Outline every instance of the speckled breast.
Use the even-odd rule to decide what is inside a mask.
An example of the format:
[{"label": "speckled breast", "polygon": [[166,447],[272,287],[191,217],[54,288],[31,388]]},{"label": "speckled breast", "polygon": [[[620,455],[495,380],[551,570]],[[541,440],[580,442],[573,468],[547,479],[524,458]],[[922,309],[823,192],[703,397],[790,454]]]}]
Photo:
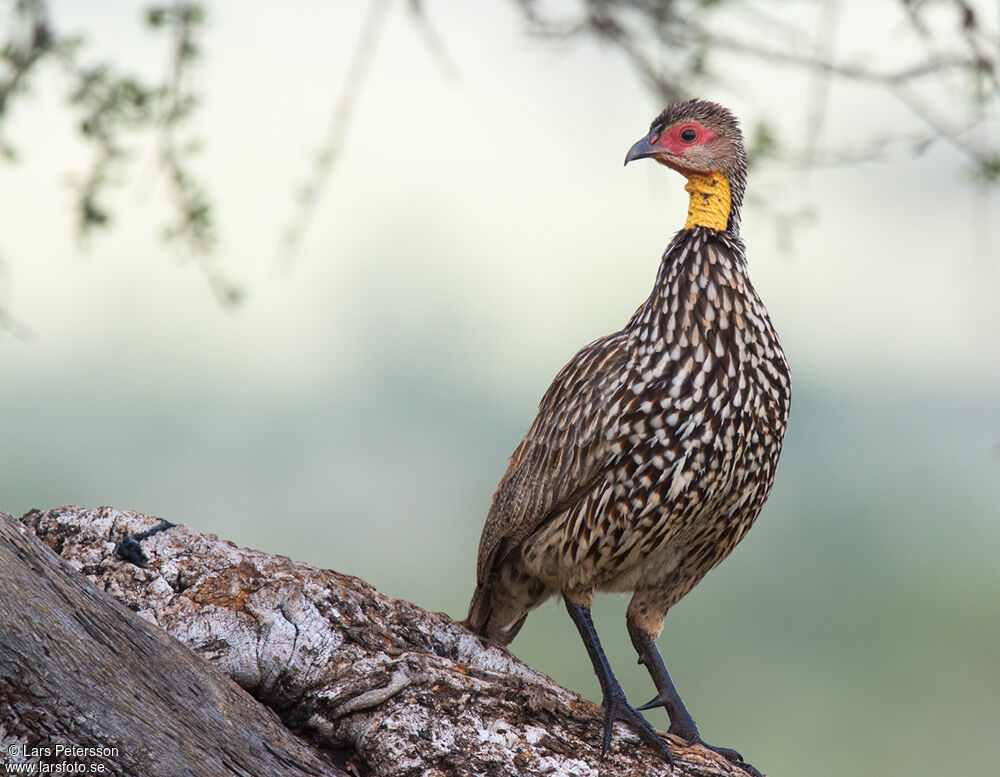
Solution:
[{"label": "speckled breast", "polygon": [[751,526],[770,491],[788,417],[790,390],[788,366],[767,312],[747,278],[742,245],[736,237],[698,227],[678,235],[665,254],[653,292],[622,331],[628,339],[629,363],[620,380],[609,385],[604,404],[608,463],[604,476],[584,497],[538,529],[537,540],[525,545],[524,570],[564,589],[594,587],[619,591],[668,584],[676,577],[679,597],[728,554]]}]

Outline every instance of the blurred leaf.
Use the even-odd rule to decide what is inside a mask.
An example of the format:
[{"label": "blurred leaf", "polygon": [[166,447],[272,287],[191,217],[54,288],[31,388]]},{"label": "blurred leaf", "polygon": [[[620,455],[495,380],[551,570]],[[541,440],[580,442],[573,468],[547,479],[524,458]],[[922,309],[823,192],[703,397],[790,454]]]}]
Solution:
[{"label": "blurred leaf", "polygon": [[753,127],[747,147],[748,168],[752,168],[761,162],[780,154],[781,146],[776,133],[770,124],[765,121],[760,121]]},{"label": "blurred leaf", "polygon": [[146,21],[149,26],[153,28],[159,28],[165,26],[168,22],[170,10],[161,6],[155,6],[147,9]]},{"label": "blurred leaf", "polygon": [[990,186],[994,186],[1000,183],[1000,153],[995,153],[982,157],[977,161],[973,171],[973,178],[979,182]]},{"label": "blurred leaf", "polygon": [[80,202],[80,206],[81,230],[85,232],[94,227],[106,226],[110,219],[109,213],[103,208],[98,206],[92,195],[85,195]]}]

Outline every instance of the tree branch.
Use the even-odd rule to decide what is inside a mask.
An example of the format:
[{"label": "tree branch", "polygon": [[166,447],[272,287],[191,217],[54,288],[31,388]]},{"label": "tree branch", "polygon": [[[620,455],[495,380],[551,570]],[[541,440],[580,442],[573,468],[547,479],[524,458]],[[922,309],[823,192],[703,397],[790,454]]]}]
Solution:
[{"label": "tree branch", "polygon": [[[181,525],[144,542],[150,565],[139,569],[114,558],[115,541],[153,525],[157,520],[129,512],[69,507],[27,514],[21,521],[96,585],[181,641],[277,713],[284,724],[358,775],[603,775],[746,776],[736,767],[703,747],[687,747],[667,736],[677,764],[672,772],[628,727],[618,724],[609,757],[600,761],[600,712],[598,707],[524,665],[505,650],[474,635],[446,615],[427,612],[408,602],[387,597],[359,579],[235,546]],[[73,661],[92,664],[95,670],[117,662],[144,696],[155,678],[169,678],[171,686],[182,685],[155,654],[142,658],[127,650],[118,657],[92,656],[69,641],[60,672],[73,672]],[[12,586],[5,571],[0,597],[0,614],[7,624],[12,600],[29,610],[22,582]],[[35,550],[22,577],[48,583],[51,573],[34,562]],[[0,664],[7,666],[11,646],[0,639]],[[106,618],[128,620],[129,613],[116,606]],[[11,728],[7,708],[0,709],[0,724]],[[109,697],[105,703],[116,707],[123,702]],[[21,736],[32,736],[23,724]]]}]

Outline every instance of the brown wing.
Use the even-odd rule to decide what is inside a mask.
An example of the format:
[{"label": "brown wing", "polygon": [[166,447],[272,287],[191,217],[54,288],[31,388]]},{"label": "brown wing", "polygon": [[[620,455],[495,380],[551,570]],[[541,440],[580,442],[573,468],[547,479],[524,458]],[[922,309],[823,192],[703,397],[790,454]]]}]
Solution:
[{"label": "brown wing", "polygon": [[581,350],[558,374],[540,402],[539,412],[524,438],[511,457],[509,465],[495,493],[480,541],[477,572],[478,587],[486,587],[508,553],[517,547],[549,517],[580,498],[603,474],[610,452],[605,432],[610,407],[624,377],[626,354],[626,335],[620,331],[595,341]]}]

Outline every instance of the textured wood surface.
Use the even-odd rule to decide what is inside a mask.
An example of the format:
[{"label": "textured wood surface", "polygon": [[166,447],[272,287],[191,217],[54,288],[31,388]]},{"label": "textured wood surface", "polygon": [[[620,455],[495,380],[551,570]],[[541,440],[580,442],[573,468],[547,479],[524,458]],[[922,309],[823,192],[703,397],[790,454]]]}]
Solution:
[{"label": "textured wood surface", "polygon": [[[199,723],[219,709],[217,699],[199,687],[190,701],[157,713],[137,710],[142,697],[158,693],[161,685],[184,689],[192,682],[164,657],[182,646],[153,630],[121,653],[121,644],[106,644],[131,621],[131,610],[171,634],[277,714],[283,725],[355,775],[425,775],[575,775],[685,775],[746,777],[741,770],[702,747],[687,748],[668,738],[677,763],[673,773],[629,729],[619,724],[607,759],[599,760],[600,708],[523,664],[502,648],[478,638],[444,614],[427,612],[408,602],[384,596],[362,580],[236,546],[180,525],[142,543],[150,561],[145,569],[126,564],[113,557],[116,540],[155,525],[156,519],[125,511],[68,507],[26,514],[21,521],[74,568],[129,609],[114,606],[36,548],[5,524],[1,542],[0,612],[6,633],[8,619],[59,604],[69,625],[50,639],[59,651],[43,658],[26,647],[32,638],[1,639],[0,736],[34,737],[31,721],[9,712],[10,669],[17,662],[26,677],[46,675],[40,681],[15,680],[28,691],[50,694],[36,702],[39,709],[61,706],[63,693],[88,714],[115,721],[119,736],[145,737],[146,716],[171,715],[171,724]],[[73,585],[100,615],[99,626],[88,626],[77,601],[64,601],[58,588]],[[120,677],[132,694],[91,692],[107,679],[77,681],[86,672]],[[130,762],[118,761],[115,774],[160,774]],[[263,722],[259,731],[244,725],[243,735],[272,744]],[[301,772],[263,767],[239,773],[271,775]],[[61,737],[75,733],[70,720],[51,723]],[[8,577],[8,566],[21,569],[17,583]],[[77,739],[104,736],[89,729]],[[183,757],[202,758],[194,749]]]},{"label": "textured wood surface", "polygon": [[[0,763],[37,763],[38,769],[78,766],[88,773],[174,777],[178,775],[344,775],[281,724],[277,717],[250,697],[214,667],[94,587],[72,567],[79,567],[79,560],[61,561],[10,515],[0,512]],[[67,747],[84,748],[67,757]]]}]

